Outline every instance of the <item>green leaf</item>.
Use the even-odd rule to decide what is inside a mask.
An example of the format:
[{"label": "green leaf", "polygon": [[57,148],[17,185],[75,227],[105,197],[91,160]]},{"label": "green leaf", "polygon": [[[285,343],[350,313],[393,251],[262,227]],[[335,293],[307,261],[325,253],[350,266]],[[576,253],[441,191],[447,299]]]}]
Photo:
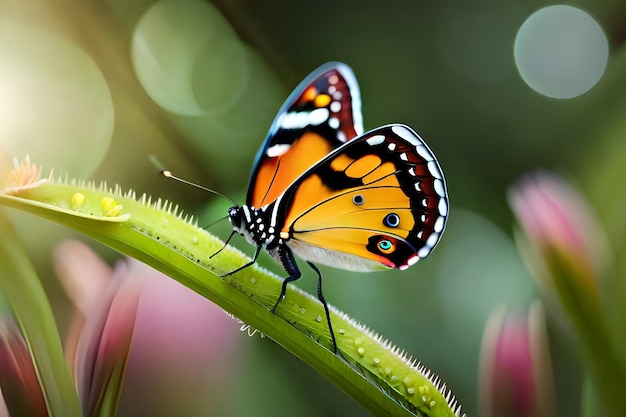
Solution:
[{"label": "green leaf", "polygon": [[12,195],[0,194],[0,203],[26,211],[71,227],[120,252],[138,259],[168,275],[217,304],[227,311],[271,338],[324,375],[374,415],[407,416],[461,416],[460,406],[437,376],[386,341],[337,310],[332,309],[331,315],[340,355],[332,354],[330,337],[321,304],[314,298],[292,286],[274,315],[270,311],[280,291],[281,279],[256,266],[247,268],[236,274],[223,278],[219,276],[236,269],[250,260],[240,252],[228,246],[212,259],[212,255],[224,246],[221,241],[195,225],[187,218],[183,218],[171,204],[158,200],[154,204],[145,196],[137,200],[133,192],[123,194],[117,189],[112,191],[103,186],[97,188],[93,186],[45,183]]},{"label": "green leaf", "polygon": [[47,406],[50,417],[81,417],[82,414],[74,384],[69,368],[65,359],[59,333],[47,297],[30,261],[4,214],[0,212],[0,290],[4,295],[19,326],[31,353]]}]

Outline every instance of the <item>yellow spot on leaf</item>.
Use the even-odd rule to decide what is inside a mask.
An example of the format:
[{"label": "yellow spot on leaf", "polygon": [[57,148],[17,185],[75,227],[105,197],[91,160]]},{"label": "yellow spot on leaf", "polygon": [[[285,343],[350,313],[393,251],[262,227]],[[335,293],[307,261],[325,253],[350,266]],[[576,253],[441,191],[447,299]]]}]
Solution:
[{"label": "yellow spot on leaf", "polygon": [[78,211],[84,205],[85,199],[86,198],[84,194],[79,192],[77,192],[72,196],[71,201],[71,208],[76,211]]},{"label": "yellow spot on leaf", "polygon": [[101,201],[101,206],[103,213],[105,217],[117,217],[121,212],[123,207],[120,203],[119,205],[116,200],[110,197],[104,197]]}]

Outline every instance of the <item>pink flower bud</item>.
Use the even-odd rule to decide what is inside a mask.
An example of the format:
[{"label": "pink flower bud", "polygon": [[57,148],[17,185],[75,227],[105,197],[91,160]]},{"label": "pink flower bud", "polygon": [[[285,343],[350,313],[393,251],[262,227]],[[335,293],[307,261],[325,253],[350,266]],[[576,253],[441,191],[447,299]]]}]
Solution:
[{"label": "pink flower bud", "polygon": [[599,297],[597,278],[605,263],[605,258],[607,252],[605,239],[592,212],[582,197],[564,180],[558,176],[544,173],[524,176],[511,191],[509,197],[510,204],[528,241],[527,246],[522,248],[526,253],[530,265],[544,290],[561,292],[563,294],[565,285],[573,285],[593,303],[598,303]]},{"label": "pink flower bud", "polygon": [[507,311],[504,307],[493,311],[486,326],[481,350],[480,377],[480,388],[483,417],[550,417],[556,415],[552,371],[542,310],[539,304],[534,304],[527,314]]}]

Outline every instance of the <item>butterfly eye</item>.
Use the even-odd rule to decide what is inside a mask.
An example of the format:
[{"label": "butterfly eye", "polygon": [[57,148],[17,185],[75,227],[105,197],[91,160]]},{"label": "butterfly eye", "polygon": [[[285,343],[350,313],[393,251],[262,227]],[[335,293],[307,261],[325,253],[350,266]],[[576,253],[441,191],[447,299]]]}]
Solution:
[{"label": "butterfly eye", "polygon": [[365,203],[363,202],[365,201],[363,195],[359,194],[357,194],[353,196],[353,203],[358,206],[359,206]]},{"label": "butterfly eye", "polygon": [[394,228],[398,226],[400,222],[400,220],[399,216],[395,213],[389,213],[383,220],[383,224],[386,226]]},{"label": "butterfly eye", "polygon": [[380,251],[386,254],[393,252],[394,248],[394,247],[393,243],[389,240],[385,239],[378,241],[378,247]]}]

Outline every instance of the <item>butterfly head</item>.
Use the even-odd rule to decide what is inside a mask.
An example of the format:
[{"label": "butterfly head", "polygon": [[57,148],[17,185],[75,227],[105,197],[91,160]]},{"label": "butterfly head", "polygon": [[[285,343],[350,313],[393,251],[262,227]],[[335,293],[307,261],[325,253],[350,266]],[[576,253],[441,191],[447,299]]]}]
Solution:
[{"label": "butterfly head", "polygon": [[234,231],[239,234],[243,234],[242,230],[245,230],[244,214],[241,206],[232,206],[228,211],[228,219],[232,226]]},{"label": "butterfly head", "polygon": [[247,205],[231,207],[228,212],[228,218],[235,232],[245,237],[248,242],[255,246],[262,246],[269,250],[282,242],[276,228],[272,226],[270,217],[272,204],[269,210],[262,208],[258,209]]}]

